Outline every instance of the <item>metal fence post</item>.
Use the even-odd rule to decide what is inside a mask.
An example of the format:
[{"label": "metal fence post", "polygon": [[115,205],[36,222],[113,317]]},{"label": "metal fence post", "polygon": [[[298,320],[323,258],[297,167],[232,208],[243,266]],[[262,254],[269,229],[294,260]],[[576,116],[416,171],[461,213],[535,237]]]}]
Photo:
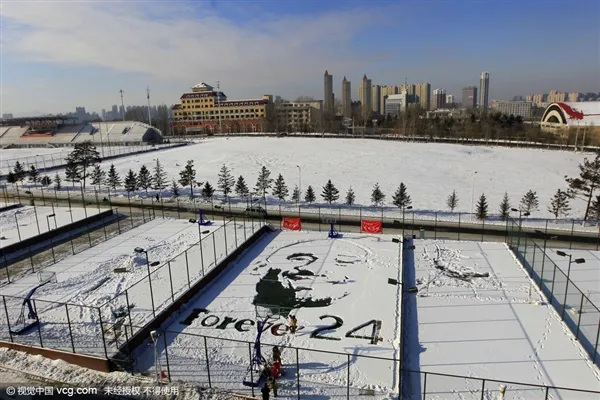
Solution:
[{"label": "metal fence post", "polygon": [[546,386],[545,396],[545,400],[548,400],[549,398],[549,388],[550,387]]},{"label": "metal fence post", "polygon": [[235,242],[235,246],[236,250],[238,246],[237,233],[237,229],[236,220],[234,216],[233,218],[234,238]]},{"label": "metal fence post", "polygon": [[[251,365],[250,370],[251,378],[251,382],[254,382],[254,376],[252,365],[252,351],[251,344],[252,343],[248,342],[248,346],[250,365]],[[254,390],[254,386],[253,385],[251,390],[252,392],[252,396],[255,396]]]},{"label": "metal fence post", "polygon": [[223,226],[224,234],[225,252],[226,256],[228,255],[227,244],[226,227],[227,223],[225,219],[225,215],[223,213],[223,220],[224,224]]},{"label": "metal fence post", "polygon": [[[168,265],[169,277],[171,290],[172,300],[174,303],[174,294],[173,285],[171,269],[171,264],[169,260]],[[186,252],[187,254],[187,251]]]},{"label": "metal fence post", "polygon": [[127,290],[126,288],[125,293],[127,308],[127,313],[129,321],[129,325],[131,333],[131,336],[133,336],[133,328],[131,318],[131,309],[128,296],[128,288]]},{"label": "metal fence post", "polygon": [[186,269],[188,285],[188,289],[191,286],[190,279],[189,269],[188,254],[187,250],[185,251]]},{"label": "metal fence post", "polygon": [[485,389],[485,385],[486,381],[485,379],[482,379],[482,385],[481,392],[482,390],[481,396],[481,400],[484,400]]},{"label": "metal fence post", "polygon": [[37,304],[35,299],[33,299],[33,303],[36,320],[37,324],[37,328],[39,336],[40,343],[40,347],[44,348],[43,344],[40,324],[39,317],[37,310]]},{"label": "metal fence post", "polygon": [[460,234],[461,228],[460,230],[461,224],[461,214],[459,211],[458,218],[458,236],[457,240],[460,241]]},{"label": "metal fence post", "polygon": [[[572,249],[572,245],[574,230],[574,225],[575,221],[573,219],[572,221],[572,225],[570,238],[569,243],[569,249]],[[584,223],[585,225],[585,220]]]},{"label": "metal fence post", "polygon": [[102,339],[104,350],[105,356],[108,360],[107,348],[106,345],[105,332],[103,328],[103,323],[101,310],[100,308],[96,308],[98,309],[100,326]]},{"label": "metal fence post", "polygon": [[578,338],[580,330],[581,316],[583,312],[583,305],[585,297],[586,296],[582,293],[581,292],[582,296],[579,310],[579,314],[577,324],[577,328],[575,336],[576,336],[576,340],[578,340]]},{"label": "metal fence post", "polygon": [[423,389],[423,400],[426,400],[427,382],[427,373],[425,370],[424,374]]},{"label": "metal fence post", "polygon": [[206,336],[203,336],[204,342],[205,351],[206,365],[208,378],[208,382],[209,388],[212,388],[210,371],[209,356],[207,344],[207,340]]},{"label": "metal fence post", "polygon": [[216,248],[215,237],[214,233],[216,232],[215,230],[212,234],[213,247],[214,257],[214,266],[218,265],[217,264],[217,257]]},{"label": "metal fence post", "polygon": [[347,399],[349,399],[350,395],[350,354],[347,354]]},{"label": "metal fence post", "polygon": [[9,315],[7,309],[6,301],[4,295],[2,296],[3,300],[4,309],[6,317],[10,340],[12,342],[14,342],[13,335],[12,337],[12,332],[11,328]]},{"label": "metal fence post", "polygon": [[69,304],[65,303],[66,315],[68,326],[70,339],[71,341],[72,349],[73,353],[76,353],[74,343],[70,318],[68,307],[68,305]]},{"label": "metal fence post", "polygon": [[600,337],[600,321],[599,319],[598,329],[596,337],[596,342],[594,348],[594,355],[592,360],[595,365],[596,361],[596,360],[598,352],[598,348]]},{"label": "metal fence post", "polygon": [[201,260],[202,276],[206,275],[205,274],[204,264],[203,251],[202,242],[203,238],[201,236],[199,241],[200,249],[200,256]]},{"label": "metal fence post", "polygon": [[243,216],[243,220],[244,234],[244,240],[245,242],[247,238],[246,234],[247,236],[246,229],[246,218],[247,217]]},{"label": "metal fence post", "polygon": [[165,329],[163,336],[164,346],[165,352],[165,356],[167,367],[167,374],[168,382],[171,382],[170,366],[169,361],[168,353],[168,349],[166,337],[167,332]]},{"label": "metal fence post", "polygon": [[296,348],[296,359],[297,377],[297,399],[299,400],[300,398],[300,377],[299,358],[299,350],[300,349]]}]

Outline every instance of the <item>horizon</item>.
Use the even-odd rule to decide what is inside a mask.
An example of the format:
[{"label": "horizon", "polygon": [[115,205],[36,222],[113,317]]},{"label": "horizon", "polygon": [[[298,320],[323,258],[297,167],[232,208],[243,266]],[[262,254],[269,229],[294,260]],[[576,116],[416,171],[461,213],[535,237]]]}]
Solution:
[{"label": "horizon", "polygon": [[467,1],[443,2],[336,1],[295,1],[277,2],[269,0],[249,3],[232,1],[176,2],[37,2],[33,9],[30,1],[4,2],[0,14],[2,29],[1,113],[24,114],[53,114],[73,112],[78,105],[99,113],[120,102],[119,90],[124,89],[125,106],[146,105],[146,87],[150,86],[151,105],[176,104],[182,94],[201,81],[214,85],[219,79],[222,91],[231,99],[259,98],[268,93],[292,100],[302,95],[323,100],[323,75],[326,69],[332,75],[336,99],[341,98],[341,83],[344,76],[352,82],[352,98],[356,101],[359,81],[365,72],[374,85],[402,85],[406,79],[409,83],[429,82],[432,89],[443,88],[460,102],[463,86],[478,86],[481,71],[490,72],[490,101],[556,90],[563,92],[600,92],[599,4],[585,0],[541,2],[536,0],[502,3]]}]

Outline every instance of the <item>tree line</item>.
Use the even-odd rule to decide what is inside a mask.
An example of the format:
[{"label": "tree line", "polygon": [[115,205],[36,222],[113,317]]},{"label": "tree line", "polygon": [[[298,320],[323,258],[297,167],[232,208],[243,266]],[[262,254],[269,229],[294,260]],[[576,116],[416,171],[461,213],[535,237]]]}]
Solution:
[{"label": "tree line", "polygon": [[[130,168],[123,179],[111,163],[107,172],[103,170],[100,163],[101,157],[92,142],[77,143],[66,160],[65,180],[73,184],[79,182],[84,189],[88,183],[96,187],[107,187],[114,190],[123,187],[128,194],[143,189],[147,194],[150,189],[161,192],[169,186],[173,196],[179,197],[181,187],[190,189],[190,197],[194,198],[194,188],[199,188],[201,197],[207,200],[213,199],[216,190],[209,181],[196,181],[197,172],[193,160],[188,160],[176,179],[168,180],[166,170],[157,158],[151,172],[144,164],[136,173]],[[600,152],[592,159],[585,158],[579,166],[579,175],[574,177],[565,176],[566,188],[557,190],[551,199],[547,209],[556,219],[568,216],[571,210],[570,201],[575,198],[582,198],[586,203],[584,220],[592,219],[600,221],[600,166]],[[271,171],[263,165],[259,171],[256,183],[252,193],[242,174],[235,178],[231,170],[224,164],[219,171],[216,187],[228,200],[233,193],[245,200],[252,196],[260,196],[266,204],[267,193],[282,201],[286,201],[291,194],[291,201],[299,202],[302,198],[308,205],[317,201],[317,195],[313,186],[309,185],[303,194],[297,185],[290,191],[281,173],[273,180]],[[48,186],[53,182],[56,190],[61,190],[62,180],[60,174],[56,173],[53,179],[46,175],[41,176],[33,164],[27,172],[18,160],[7,176],[8,182],[14,184],[22,183],[27,178],[32,183]],[[517,209],[525,216],[539,210],[540,202],[536,191],[528,190],[520,200]],[[412,201],[405,183],[401,182],[391,196],[391,204],[401,209],[412,208]],[[340,192],[330,178],[321,189],[320,197],[330,205],[340,200]],[[478,199],[475,210],[475,216],[482,221],[490,216],[490,209],[486,195],[482,193]],[[506,191],[498,207],[498,214],[502,220],[506,220],[513,207]],[[372,189],[370,198],[373,205],[384,206],[386,195],[377,182]],[[458,193],[454,190],[446,199],[446,206],[450,212],[454,212],[459,203]],[[343,204],[354,206],[356,195],[351,185],[343,197]]]}]

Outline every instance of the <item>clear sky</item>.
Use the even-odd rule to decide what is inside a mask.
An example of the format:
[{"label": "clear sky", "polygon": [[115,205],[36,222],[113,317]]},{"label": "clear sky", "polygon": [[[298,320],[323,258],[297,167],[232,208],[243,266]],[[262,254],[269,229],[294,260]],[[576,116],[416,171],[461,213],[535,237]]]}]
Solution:
[{"label": "clear sky", "polygon": [[182,93],[201,81],[214,85],[217,79],[230,99],[256,98],[266,94],[280,95],[291,100],[301,95],[323,99],[323,75],[325,68],[334,75],[334,90],[338,98],[341,94],[341,80],[345,76],[352,81],[352,96],[356,99],[359,80],[365,72],[375,84],[402,84],[406,77],[409,82],[429,81],[433,88],[444,88],[460,100],[462,86],[478,85],[480,71],[490,71],[490,98],[501,99],[557,89],[561,91],[600,91],[600,2],[596,0],[525,0],[481,1],[423,0],[417,1],[287,0],[265,1],[234,0],[192,1],[13,1],[1,0],[1,112],[13,114],[74,111],[75,105],[98,111],[120,102],[118,90],[124,89],[125,104],[145,104],[145,86],[150,86],[152,104],[175,104]]}]

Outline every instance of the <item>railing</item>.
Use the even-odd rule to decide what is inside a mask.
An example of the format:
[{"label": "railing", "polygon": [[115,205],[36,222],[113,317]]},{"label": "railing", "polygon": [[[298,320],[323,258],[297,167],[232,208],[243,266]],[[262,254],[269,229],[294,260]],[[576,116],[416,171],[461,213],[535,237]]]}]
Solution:
[{"label": "railing", "polygon": [[542,247],[528,236],[522,229],[518,221],[510,218],[507,225],[507,243],[509,247],[525,268],[531,278],[543,293],[559,315],[561,319],[569,328],[594,363],[600,367],[599,343],[600,337],[600,310],[570,277],[570,267],[566,274],[548,255],[545,241]]}]

